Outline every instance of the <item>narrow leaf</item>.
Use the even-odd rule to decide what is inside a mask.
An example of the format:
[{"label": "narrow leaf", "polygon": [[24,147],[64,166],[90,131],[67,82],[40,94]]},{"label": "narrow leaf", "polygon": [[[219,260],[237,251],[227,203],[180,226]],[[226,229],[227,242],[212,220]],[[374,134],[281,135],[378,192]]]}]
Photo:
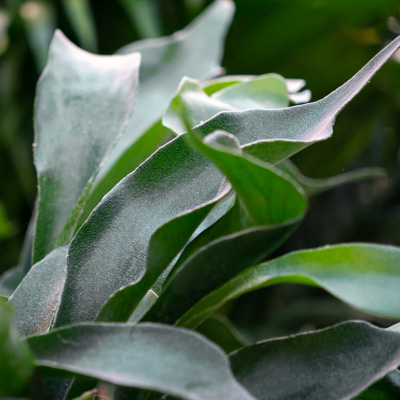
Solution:
[{"label": "narrow leaf", "polygon": [[248,269],[202,300],[180,319],[179,325],[194,326],[207,315],[229,301],[245,293],[274,284],[288,282],[319,286],[346,303],[364,311],[393,318],[400,319],[400,310],[398,306],[400,299],[400,293],[398,289],[400,282],[400,249],[396,247],[362,243],[356,243],[322,247],[317,249],[294,252],[284,256]]},{"label": "narrow leaf", "polygon": [[97,44],[96,31],[92,12],[90,4],[88,0],[62,0],[62,2],[70,23],[75,32],[78,37],[82,47],[89,51],[93,52],[97,51]]},{"label": "narrow leaf", "polygon": [[161,22],[159,17],[160,13],[157,6],[156,2],[153,0],[120,0],[121,5],[125,8],[126,12],[142,38],[152,38],[157,37],[161,35]]},{"label": "narrow leaf", "polygon": [[300,170],[288,159],[277,165],[277,167],[291,176],[299,183],[309,196],[315,195],[338,186],[349,183],[374,178],[382,178],[387,176],[386,171],[382,168],[376,167],[366,168],[362,168],[352,171],[343,173],[339,175],[331,177],[318,179],[314,178],[310,178],[302,174]]},{"label": "narrow leaf", "polygon": [[[394,40],[372,59],[356,74],[346,83],[324,98],[318,101],[293,107],[273,110],[221,111],[206,121],[201,123],[195,127],[203,136],[216,130],[223,130],[235,135],[242,143],[257,142],[259,146],[253,146],[249,149],[253,155],[271,163],[277,163],[310,145],[318,141],[325,140],[331,136],[333,124],[338,113],[369,81],[372,77],[400,46],[400,36]],[[190,120],[185,113],[182,117],[182,121]],[[190,110],[190,103],[186,101],[186,108]]]}]

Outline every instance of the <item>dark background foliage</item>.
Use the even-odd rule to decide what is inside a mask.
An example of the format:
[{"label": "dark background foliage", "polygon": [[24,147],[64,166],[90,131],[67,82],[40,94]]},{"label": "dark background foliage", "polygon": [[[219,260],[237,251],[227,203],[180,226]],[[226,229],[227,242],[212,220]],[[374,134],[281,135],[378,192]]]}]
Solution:
[{"label": "dark background foliage", "polygon": [[[123,45],[139,38],[170,34],[184,26],[211,2],[200,0],[156,0],[84,1],[31,1],[5,0],[0,5],[0,180],[0,273],[18,263],[18,257],[34,203],[36,188],[32,157],[33,128],[32,120],[35,84],[45,62],[48,43],[56,26],[76,43],[88,50],[104,54],[112,53]],[[316,101],[343,83],[400,31],[400,7],[397,0],[335,0],[236,0],[236,17],[227,39],[223,64],[228,74],[259,74],[275,72],[289,78],[304,78]],[[312,177],[324,177],[364,166],[382,166],[387,170],[388,178],[348,185],[327,192],[312,199],[308,216],[299,230],[278,253],[344,241],[368,241],[400,245],[400,201],[399,139],[400,129],[400,57],[385,66],[365,89],[341,114],[337,120],[333,139],[313,146],[293,158],[303,172]],[[317,289],[286,285],[260,291],[243,297],[222,310],[250,336],[260,338],[322,326],[360,315]],[[73,5],[82,4],[87,13],[73,14]],[[87,18],[79,25],[78,14]]]}]

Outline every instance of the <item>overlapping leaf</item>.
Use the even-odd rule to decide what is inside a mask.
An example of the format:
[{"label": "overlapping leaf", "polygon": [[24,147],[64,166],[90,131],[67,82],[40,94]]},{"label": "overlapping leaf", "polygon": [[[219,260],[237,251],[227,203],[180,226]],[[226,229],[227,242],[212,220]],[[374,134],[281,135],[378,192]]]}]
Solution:
[{"label": "overlapping leaf", "polygon": [[[195,229],[219,201],[223,199],[229,188],[225,187],[212,200],[171,220],[161,227],[152,235],[149,246],[146,270],[145,274],[139,283],[130,286],[116,292],[101,311],[98,320],[105,321],[126,321],[146,292],[152,287],[168,265],[183,247]],[[246,108],[245,97],[253,105],[260,107],[266,106],[274,108],[288,104],[288,93],[285,81],[279,76],[272,74],[251,81],[236,85],[229,90],[221,91],[221,98],[224,102],[216,98],[216,107],[229,108],[241,108]],[[181,85],[193,89],[194,99],[198,95],[204,95],[198,83],[185,79]],[[216,212],[211,219],[214,220]],[[237,143],[232,144],[237,147]]]},{"label": "overlapping leaf", "polygon": [[[133,173],[129,175],[106,196],[76,237],[70,248],[70,252],[66,290],[62,303],[58,324],[93,319],[109,296],[118,289],[140,278],[145,268],[149,239],[158,228],[170,220],[213,199],[220,189],[223,178],[210,163],[193,152],[185,143],[183,137],[178,137],[160,149]],[[400,39],[396,39],[372,60],[348,82],[323,100],[306,105],[274,110],[259,110],[222,112],[198,127],[197,131],[206,132],[222,127],[236,134],[244,145],[257,141],[247,149],[258,157],[272,161],[280,161],[290,154],[317,140],[323,139],[330,135],[332,123],[337,113],[361,88],[398,47]]]},{"label": "overlapping leaf", "polygon": [[223,52],[223,42],[234,13],[234,4],[229,0],[217,0],[202,14],[188,26],[184,29],[175,33],[171,36],[135,42],[120,49],[118,53],[125,54],[133,52],[140,52],[142,56],[140,71],[140,92],[136,102],[134,111],[126,131],[113,150],[103,166],[96,180],[95,200],[90,202],[94,206],[114,185],[132,171],[163,144],[171,138],[171,134],[162,130],[155,132],[151,128],[166,110],[170,101],[174,95],[181,79],[185,76],[189,76],[194,79],[202,80],[220,72],[220,64]]},{"label": "overlapping leaf", "polygon": [[400,294],[398,288],[400,284],[400,249],[396,247],[361,243],[355,243],[323,247],[318,249],[295,252],[289,254],[246,270],[199,302],[184,316],[180,319],[179,324],[187,326],[194,326],[211,312],[232,299],[247,292],[271,285],[284,282],[291,282],[319,286],[348,304],[364,311],[393,318],[400,319],[400,310],[398,305],[400,301]]},{"label": "overlapping leaf", "polygon": [[227,318],[223,316],[218,314],[214,314],[202,323],[196,330],[220,346],[225,352],[230,353],[251,343],[246,339]]},{"label": "overlapping leaf", "polygon": [[372,385],[362,393],[355,398],[358,400],[397,400],[400,395],[400,371],[395,370],[383,378]]},{"label": "overlapping leaf", "polygon": [[188,245],[175,265],[159,299],[143,319],[172,323],[204,296],[221,285],[257,259],[262,260],[290,235],[303,215],[308,203],[303,196],[302,192],[291,179],[276,168],[241,153],[240,147],[235,149],[233,145],[227,146],[227,140],[234,141],[234,137],[221,132],[216,132],[206,137],[204,142],[193,133],[189,132],[191,142],[223,171],[236,193],[236,202],[230,211],[216,223],[202,233]]},{"label": "overlapping leaf", "polygon": [[91,323],[58,329],[48,334],[29,338],[28,342],[36,359],[36,365],[67,372],[66,377],[76,374],[83,375],[120,385],[154,390],[190,400],[235,399],[247,400],[254,399],[234,379],[230,370],[228,359],[220,349],[197,333],[182,329],[155,324],[110,324]]},{"label": "overlapping leaf", "polygon": [[20,266],[16,266],[9,269],[1,275],[0,282],[0,294],[7,297],[11,296],[11,295],[22,280],[24,276],[24,272]]},{"label": "overlapping leaf", "polygon": [[219,112],[229,111],[234,112],[255,109],[270,109],[283,108],[288,106],[289,102],[287,86],[285,80],[277,74],[268,74],[267,75],[258,77],[251,80],[225,87],[209,96],[205,92],[200,83],[187,78],[182,81],[179,87],[177,94],[171,102],[167,111],[163,117],[162,121],[165,126],[178,134],[184,133],[187,129],[187,123],[191,127],[196,126],[211,118]]},{"label": "overlapping leaf", "polygon": [[[72,242],[69,251],[66,286],[57,321],[57,325],[87,320],[93,320],[108,297],[120,288],[129,284],[141,277],[146,267],[149,241],[153,233],[161,226],[184,212],[213,199],[217,194],[221,186],[223,178],[213,165],[191,149],[186,143],[183,137],[179,137],[163,147],[133,173],[120,182],[102,201],[82,227]],[[196,224],[190,228],[196,230]]]},{"label": "overlapping leaf", "polygon": [[[206,121],[196,126],[196,130],[204,135],[219,129],[229,132],[237,136],[241,143],[258,142],[258,146],[251,146],[250,150],[252,154],[268,162],[277,163],[315,142],[329,138],[332,133],[332,126],[338,113],[369,81],[372,77],[400,46],[400,38],[396,38],[364,66],[361,70],[342,86],[324,98],[315,102],[283,109],[271,110],[225,111],[220,111]],[[196,110],[190,109],[190,103],[185,102],[185,92],[179,92],[178,96],[187,109],[196,114]],[[207,107],[212,103],[212,99],[205,96],[202,107]],[[190,119],[184,114],[182,118],[183,122]]]},{"label": "overlapping leaf", "polygon": [[[212,163],[194,151],[186,142],[185,137],[179,137],[161,148],[135,171],[119,183],[104,199],[78,234],[71,245],[67,285],[58,322],[63,324],[69,322],[94,319],[100,308],[112,293],[140,278],[147,266],[147,271],[140,285],[116,294],[115,305],[101,315],[99,320],[126,320],[140,300],[184,245],[205,216],[224,195],[223,177]],[[276,76],[263,80],[265,89],[267,84],[271,84],[271,90],[265,90],[263,96],[258,99],[261,105],[268,100],[268,104],[278,106],[283,102],[282,98],[287,92],[286,85],[282,78]],[[242,96],[242,91],[236,91],[230,95],[232,100],[237,96]],[[279,96],[271,96],[278,86]],[[110,271],[110,265],[114,266],[119,273]],[[115,309],[119,315],[114,314]]]},{"label": "overlapping leaf", "polygon": [[352,398],[397,367],[400,363],[400,336],[398,332],[377,328],[365,322],[352,321],[319,331],[277,339],[268,340],[245,348],[231,355],[231,364],[236,377],[257,399],[280,400],[298,398],[335,400]]},{"label": "overlapping leaf", "polygon": [[9,300],[15,309],[15,314],[14,323],[20,335],[27,336],[47,332],[51,327],[58,308],[66,276],[66,267],[67,245],[54,250],[42,260],[33,266],[12,295]]},{"label": "overlapping leaf", "polygon": [[[39,193],[38,212],[34,242],[34,262],[38,261],[53,249],[57,240],[63,244],[71,239],[87,195],[91,192],[92,179],[105,155],[127,124],[132,109],[138,77],[140,56],[136,53],[123,56],[97,56],[87,53],[71,44],[60,32],[56,32],[51,45],[48,64],[38,84],[35,122],[36,134],[35,161],[39,184]],[[81,195],[80,204],[71,215],[74,206]]]}]

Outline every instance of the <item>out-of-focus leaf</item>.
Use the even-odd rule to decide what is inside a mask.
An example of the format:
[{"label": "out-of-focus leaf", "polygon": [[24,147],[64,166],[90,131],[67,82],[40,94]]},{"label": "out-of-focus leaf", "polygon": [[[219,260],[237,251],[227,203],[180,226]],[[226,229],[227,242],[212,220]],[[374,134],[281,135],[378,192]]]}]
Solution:
[{"label": "out-of-focus leaf", "polygon": [[37,200],[36,200],[33,208],[31,217],[26,231],[22,248],[20,255],[18,264],[19,266],[25,274],[29,271],[32,265],[32,260],[33,242],[35,231],[36,220],[37,210]]},{"label": "out-of-focus leaf", "polygon": [[3,203],[1,201],[0,203],[0,240],[3,240],[8,238],[12,236],[16,233],[16,228],[8,218],[6,212],[6,210]]},{"label": "out-of-focus leaf", "polygon": [[300,171],[290,160],[286,160],[277,166],[277,167],[291,176],[300,184],[309,196],[315,195],[338,186],[349,183],[369,179],[387,177],[386,171],[382,168],[377,167],[367,168],[363,168],[341,174],[340,175],[321,179],[310,178],[302,174]]},{"label": "out-of-focus leaf", "polygon": [[57,31],[51,44],[49,62],[38,84],[35,122],[36,134],[35,163],[39,182],[38,213],[35,232],[33,261],[37,262],[53,249],[56,241],[61,245],[69,241],[73,234],[85,201],[91,190],[93,176],[117,137],[121,134],[127,123],[132,109],[138,77],[140,55],[134,54],[123,56],[97,56],[86,52],[76,47]]},{"label": "out-of-focus leaf", "polygon": [[9,41],[7,32],[9,24],[10,24],[9,17],[5,10],[1,9],[0,10],[0,55],[2,55],[7,49],[9,44],[8,40]]},{"label": "out-of-focus leaf", "polygon": [[196,330],[202,334],[221,347],[225,352],[230,353],[251,343],[240,334],[232,323],[225,317],[221,315],[215,314],[205,320]]},{"label": "out-of-focus leaf", "polygon": [[48,55],[48,49],[55,27],[54,9],[51,3],[47,2],[30,0],[28,1],[22,2],[20,9],[20,14],[25,24],[28,41],[33,53],[37,69],[40,73],[42,71],[46,63]]},{"label": "out-of-focus leaf", "polygon": [[398,305],[400,301],[400,293],[398,289],[400,282],[400,249],[396,247],[371,244],[355,243],[322,247],[317,249],[294,252],[246,270],[199,302],[184,316],[180,319],[179,325],[194,326],[211,312],[217,309],[228,301],[250,291],[278,283],[289,282],[319,286],[346,303],[364,311],[393,318],[400,319],[400,311]]},{"label": "out-of-focus leaf", "polygon": [[154,390],[187,399],[199,400],[224,399],[254,399],[233,378],[227,358],[219,348],[198,334],[187,330],[155,324],[109,324],[91,323],[58,329],[48,334],[29,338],[28,342],[34,354],[37,366],[64,371],[70,374],[84,375],[115,384]]},{"label": "out-of-focus leaf", "polygon": [[[142,57],[140,72],[140,90],[130,122],[122,137],[114,148],[104,164],[96,180],[95,204],[119,181],[134,169],[151,154],[142,151],[140,146],[136,144],[139,139],[143,140],[143,136],[151,135],[146,141],[147,147],[153,152],[170,138],[170,134],[152,138],[152,126],[162,116],[175,93],[181,79],[185,76],[202,80],[216,73],[220,66],[223,50],[223,42],[234,12],[234,4],[229,0],[218,0],[187,27],[183,30],[175,33],[171,36],[155,39],[142,40],[123,47],[119,52],[124,54],[136,51],[141,53]],[[138,154],[144,157],[138,160]]]},{"label": "out-of-focus leaf", "polygon": [[153,0],[120,0],[121,5],[124,7],[128,15],[135,26],[139,34],[143,38],[153,38],[161,36],[161,23],[159,19],[159,12],[157,9],[157,3]]},{"label": "out-of-focus leaf", "polygon": [[33,370],[33,359],[28,348],[25,343],[21,342],[15,330],[12,326],[12,308],[7,304],[0,302],[0,391],[0,396],[17,396],[23,394],[30,380]]},{"label": "out-of-focus leaf", "polygon": [[395,370],[383,378],[372,385],[354,399],[358,400],[396,400],[400,398],[400,371]]},{"label": "out-of-focus leaf", "polygon": [[359,321],[351,321],[323,330],[276,339],[268,340],[242,349],[231,355],[231,364],[236,377],[257,399],[280,400],[298,398],[335,400],[352,398],[397,367],[400,363],[400,337],[399,333],[377,328],[367,323]]},{"label": "out-of-focus leaf", "polygon": [[[75,400],[75,398],[79,398],[84,395],[88,395],[91,393],[97,394],[98,389],[100,384],[96,379],[90,378],[84,377],[86,378],[79,378],[71,379],[72,382],[65,397],[65,400]],[[102,393],[98,393],[99,397]],[[96,398],[93,395],[93,400]]]},{"label": "out-of-focus leaf", "polygon": [[44,333],[50,330],[60,302],[60,298],[63,290],[66,274],[66,259],[68,247],[64,246],[55,249],[42,260],[33,266],[12,295],[9,300],[15,310],[15,325],[20,335],[27,336],[35,334]]},{"label": "out-of-focus leaf", "polygon": [[24,272],[19,265],[11,268],[2,274],[0,278],[0,294],[7,297],[11,296],[11,295],[22,280],[26,274]]},{"label": "out-of-focus leaf", "polygon": [[255,259],[262,260],[289,236],[303,216],[308,204],[301,191],[291,179],[276,168],[241,153],[240,149],[225,144],[228,140],[235,141],[234,137],[221,132],[216,132],[206,137],[204,142],[193,133],[189,132],[191,143],[204,154],[211,159],[226,176],[236,193],[237,198],[234,207],[214,225],[207,229],[189,244],[172,270],[158,301],[145,316],[145,320],[173,323],[199,300],[210,292],[226,282],[239,272],[252,264]]},{"label": "out-of-focus leaf", "polygon": [[83,48],[89,51],[93,52],[97,52],[97,44],[96,31],[90,4],[88,0],[61,0],[71,25],[75,31]]}]

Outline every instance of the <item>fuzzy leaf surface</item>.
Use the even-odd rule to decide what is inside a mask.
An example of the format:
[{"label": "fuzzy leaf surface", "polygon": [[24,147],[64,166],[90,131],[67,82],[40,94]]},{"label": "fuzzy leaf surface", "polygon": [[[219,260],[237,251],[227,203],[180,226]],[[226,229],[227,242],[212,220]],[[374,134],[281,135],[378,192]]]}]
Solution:
[{"label": "fuzzy leaf surface", "polygon": [[[66,39],[59,30],[54,36],[50,49],[48,63],[39,81],[36,100],[35,129],[36,133],[35,162],[38,177],[39,191],[38,212],[34,242],[33,259],[36,263],[53,249],[57,240],[63,244],[71,239],[85,201],[91,190],[93,176],[117,137],[121,134],[127,123],[132,110],[138,78],[140,55],[136,53],[123,56],[99,56],[88,53],[78,48]],[[79,197],[80,204],[74,209]],[[62,237],[58,237],[63,230]]]},{"label": "fuzzy leaf surface", "polygon": [[155,324],[113,324],[93,323],[79,325],[58,329],[48,334],[29,338],[28,342],[36,359],[36,365],[66,372],[70,375],[83,375],[119,385],[154,390],[190,400],[202,400],[223,399],[248,400],[253,399],[236,381],[231,373],[228,359],[222,350],[197,333],[183,329]]},{"label": "fuzzy leaf surface", "polygon": [[35,334],[44,333],[50,330],[59,305],[61,296],[64,286],[66,276],[67,246],[63,246],[55,249],[42,260],[33,266],[12,295],[9,300],[15,310],[14,323],[20,335],[25,336],[29,336]]},{"label": "fuzzy leaf surface", "polygon": [[[144,295],[152,286],[163,271],[183,247],[194,230],[220,200],[226,195],[229,189],[225,185],[213,199],[198,207],[171,220],[162,226],[152,235],[149,246],[146,271],[140,282],[121,289],[111,297],[102,309],[97,319],[101,321],[123,321],[128,319],[133,310]],[[285,81],[279,76],[272,74],[256,79],[250,82],[240,83],[230,90],[224,90],[216,94],[221,94],[224,101],[216,100],[217,107],[232,108],[231,103],[237,108],[247,108],[249,99],[254,98],[249,102],[252,106],[277,108],[286,105],[288,101],[288,93]],[[188,79],[183,79],[182,87],[188,87],[192,89],[194,98],[204,95],[198,83]],[[238,148],[238,143],[234,142],[231,146]],[[241,169],[241,164],[235,166]],[[262,199],[257,199],[263,204]],[[175,112],[179,112],[179,106]],[[249,192],[249,197],[253,196]]]},{"label": "fuzzy leaf surface", "polygon": [[[70,254],[68,263],[66,291],[62,301],[58,324],[63,324],[94,319],[109,296],[119,289],[140,279],[146,267],[148,244],[153,233],[165,223],[213,199],[221,188],[223,177],[212,164],[192,150],[186,143],[183,134],[162,147],[137,169],[121,181],[101,202],[76,236],[70,247]],[[241,144],[250,146],[246,149],[258,158],[278,162],[316,141],[325,139],[330,135],[336,114],[353,98],[398,47],[400,42],[399,37],[386,47],[350,80],[330,95],[318,102],[283,109],[222,112],[196,128],[197,132],[208,133],[222,128],[237,135]]]},{"label": "fuzzy leaf surface", "polygon": [[234,4],[229,0],[217,0],[196,19],[184,29],[166,37],[138,41],[128,45],[119,50],[119,54],[128,54],[134,52],[140,52],[142,57],[140,72],[140,91],[128,126],[123,135],[110,154],[102,168],[96,180],[96,195],[99,200],[106,193],[119,181],[134,169],[162,144],[171,139],[171,135],[161,132],[155,136],[151,128],[166,110],[170,101],[173,97],[181,80],[185,76],[201,80],[219,73],[223,50],[223,43],[234,13]]},{"label": "fuzzy leaf surface", "polygon": [[240,148],[229,147],[225,144],[228,139],[235,140],[233,136],[220,132],[216,132],[206,137],[203,142],[194,132],[188,132],[192,144],[215,163],[227,177],[236,193],[236,202],[233,208],[215,224],[206,230],[187,246],[174,268],[158,301],[144,318],[149,320],[172,323],[183,313],[202,297],[222,284],[251,264],[256,259],[262,260],[273,250],[288,237],[304,214],[307,207],[307,202],[301,190],[290,178],[274,167],[242,153]]},{"label": "fuzzy leaf surface", "polygon": [[336,400],[351,399],[375,382],[394,370],[400,363],[400,333],[375,327],[365,322],[357,321],[350,321],[323,330],[281,338],[269,340],[242,349],[231,355],[231,365],[237,379],[259,400],[287,400],[297,398]]}]

